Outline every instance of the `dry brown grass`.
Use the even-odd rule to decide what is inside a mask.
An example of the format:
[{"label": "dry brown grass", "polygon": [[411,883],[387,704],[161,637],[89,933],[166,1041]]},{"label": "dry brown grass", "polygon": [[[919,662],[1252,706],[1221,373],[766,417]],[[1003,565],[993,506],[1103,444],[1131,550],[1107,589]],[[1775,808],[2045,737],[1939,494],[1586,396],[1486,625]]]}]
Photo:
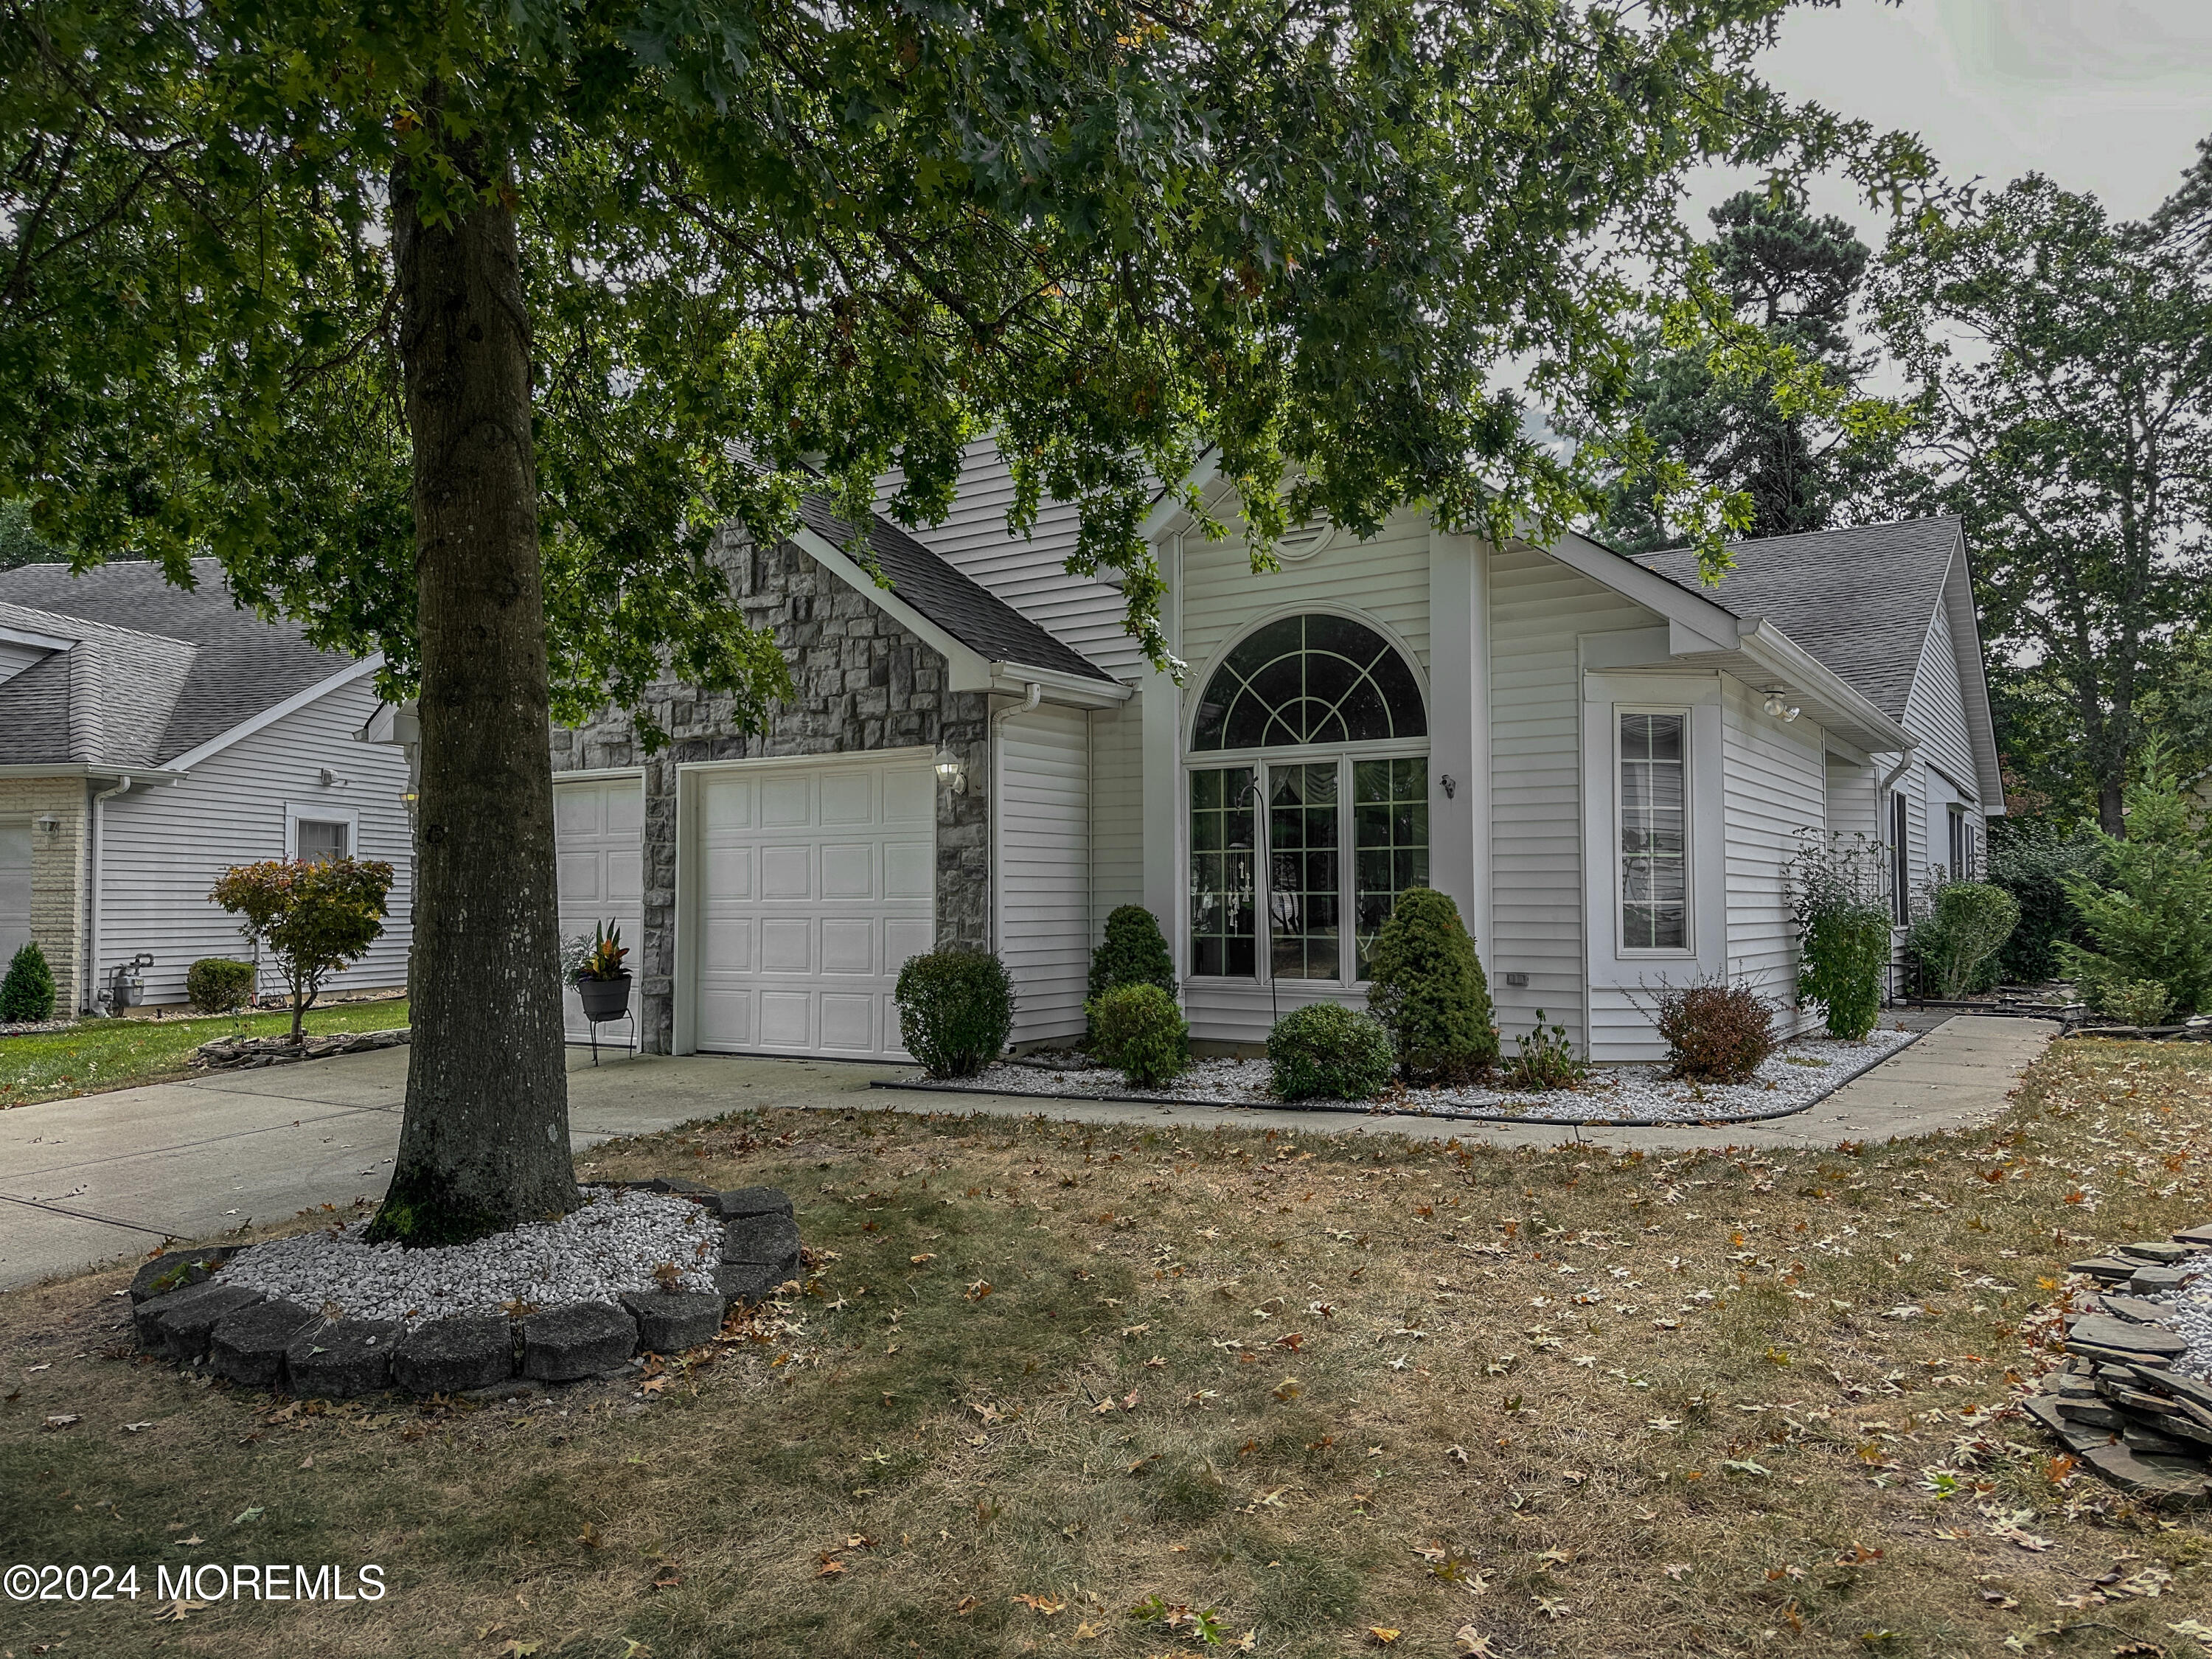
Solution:
[{"label": "dry brown grass", "polygon": [[2055,1049],[1994,1130],[1838,1152],[1656,1158],[937,1119],[763,1112],[599,1151],[592,1174],[671,1173],[788,1188],[820,1263],[806,1295],[652,1393],[592,1385],[512,1408],[292,1407],[125,1358],[113,1272],[0,1298],[0,1346],[18,1392],[0,1413],[0,1560],[380,1562],[393,1588],[377,1607],[222,1606],[155,1624],[152,1605],[0,1610],[0,1649],[117,1654],[556,1654],[567,1659],[722,1655],[1153,1655],[1202,1651],[1190,1628],[1130,1616],[1139,1603],[1214,1612],[1223,1638],[1284,1656],[1378,1651],[1448,1655],[1466,1626],[1496,1655],[2201,1653],[2174,1625],[2212,1619],[2199,1521],[2146,1514],[2064,1465],[2006,1402],[2050,1358],[2051,1310],[2069,1257],[2212,1216],[2212,1057],[2191,1048],[2070,1043]]}]

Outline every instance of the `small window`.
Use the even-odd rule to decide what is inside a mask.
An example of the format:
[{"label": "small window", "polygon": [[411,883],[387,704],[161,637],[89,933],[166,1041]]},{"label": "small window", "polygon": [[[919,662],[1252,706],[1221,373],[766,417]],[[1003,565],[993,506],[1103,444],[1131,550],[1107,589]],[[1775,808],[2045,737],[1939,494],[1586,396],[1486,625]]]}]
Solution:
[{"label": "small window", "polygon": [[326,862],[349,857],[350,825],[348,822],[301,818],[295,821],[295,857],[306,862]]},{"label": "small window", "polygon": [[1635,713],[1620,716],[1620,818],[1621,884],[1621,944],[1624,950],[1684,950],[1687,943],[1687,889],[1685,714]]},{"label": "small window", "polygon": [[1970,832],[1966,815],[1963,807],[1954,804],[1948,807],[1948,870],[1952,880],[1966,880],[1970,877]]},{"label": "small window", "polygon": [[1910,821],[1907,798],[1900,792],[1891,795],[1890,854],[1891,895],[1894,925],[1901,927],[1910,924],[1909,843]]}]

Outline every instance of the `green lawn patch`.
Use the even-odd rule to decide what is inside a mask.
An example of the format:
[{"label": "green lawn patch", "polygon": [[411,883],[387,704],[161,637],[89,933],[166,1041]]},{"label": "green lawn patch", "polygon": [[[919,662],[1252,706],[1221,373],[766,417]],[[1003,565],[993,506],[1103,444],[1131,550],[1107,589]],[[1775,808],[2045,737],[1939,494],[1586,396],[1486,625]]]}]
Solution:
[{"label": "green lawn patch", "polygon": [[[290,1030],[288,1012],[157,1019],[90,1020],[71,1030],[33,1034],[0,1040],[0,1109],[166,1080],[185,1074],[191,1054],[200,1043],[230,1036],[282,1036]],[[401,999],[336,1005],[309,1011],[304,1026],[310,1034],[389,1030],[408,1024],[408,1004]]]}]

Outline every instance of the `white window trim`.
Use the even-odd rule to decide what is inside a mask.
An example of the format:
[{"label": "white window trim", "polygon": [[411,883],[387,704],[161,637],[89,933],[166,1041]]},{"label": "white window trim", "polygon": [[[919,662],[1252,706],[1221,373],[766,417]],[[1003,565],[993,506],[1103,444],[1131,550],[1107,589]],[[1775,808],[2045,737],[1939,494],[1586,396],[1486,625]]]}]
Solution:
[{"label": "white window trim", "polygon": [[357,859],[362,856],[360,841],[360,814],[357,808],[334,804],[287,802],[285,805],[285,859],[289,861],[299,859],[298,824],[303,821],[323,823],[345,823],[348,826],[348,856]]},{"label": "white window trim", "polygon": [[[1694,718],[1689,703],[1616,702],[1610,704],[1609,729],[1611,732],[1609,841],[1611,921],[1615,956],[1623,960],[1695,960],[1698,956],[1698,885],[1696,871],[1698,836],[1697,820]],[[1684,944],[1676,947],[1632,947],[1621,943],[1626,900],[1620,837],[1623,807],[1621,795],[1622,757],[1620,732],[1624,717],[1638,714],[1679,715],[1682,723]]]}]

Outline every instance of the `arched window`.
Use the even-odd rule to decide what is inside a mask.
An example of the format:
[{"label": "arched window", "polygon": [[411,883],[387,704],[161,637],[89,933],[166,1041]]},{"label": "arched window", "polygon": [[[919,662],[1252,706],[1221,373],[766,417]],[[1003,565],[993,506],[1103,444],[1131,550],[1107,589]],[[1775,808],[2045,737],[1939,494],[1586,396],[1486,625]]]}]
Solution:
[{"label": "arched window", "polygon": [[1368,951],[1401,890],[1428,883],[1426,717],[1418,679],[1399,651],[1372,628],[1348,617],[1315,612],[1268,623],[1236,647],[1205,684],[1194,722],[1190,751],[1211,763],[1190,769],[1192,975],[1203,977],[1346,981],[1366,978]]}]

